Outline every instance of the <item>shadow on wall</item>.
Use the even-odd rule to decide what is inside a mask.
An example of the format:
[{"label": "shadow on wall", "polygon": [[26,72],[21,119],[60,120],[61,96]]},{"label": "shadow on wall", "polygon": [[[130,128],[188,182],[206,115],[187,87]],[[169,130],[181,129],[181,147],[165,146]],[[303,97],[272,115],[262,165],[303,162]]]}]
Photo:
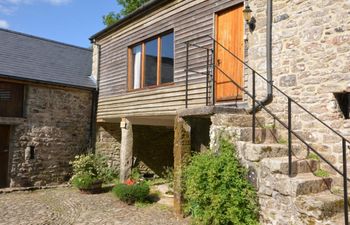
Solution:
[{"label": "shadow on wall", "polygon": [[95,144],[96,149],[96,153],[100,154],[106,157],[109,166],[116,169],[117,170],[119,170],[120,156],[119,157],[120,150],[121,136],[121,132],[119,123],[98,123],[97,126],[97,131],[96,146]]},{"label": "shadow on wall", "polygon": [[133,149],[136,160],[136,166],[144,164],[148,168],[141,168],[141,172],[154,172],[156,175],[161,176],[166,172],[166,168],[173,168],[174,162],[173,149],[174,135],[174,131],[172,127],[148,126],[134,125],[133,128],[134,144]]},{"label": "shadow on wall", "polygon": [[189,118],[188,121],[191,127],[191,151],[194,152],[201,152],[205,151],[209,148],[210,140],[210,130],[211,122],[210,118]]}]

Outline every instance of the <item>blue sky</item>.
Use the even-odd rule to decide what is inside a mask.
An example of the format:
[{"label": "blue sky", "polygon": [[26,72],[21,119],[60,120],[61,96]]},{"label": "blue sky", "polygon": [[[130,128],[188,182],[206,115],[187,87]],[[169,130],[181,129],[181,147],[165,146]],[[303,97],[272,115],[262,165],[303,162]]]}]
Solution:
[{"label": "blue sky", "polygon": [[89,47],[90,43],[88,38],[105,27],[102,21],[102,16],[111,11],[118,11],[120,9],[115,0],[0,0],[0,27],[29,34],[84,47]]}]

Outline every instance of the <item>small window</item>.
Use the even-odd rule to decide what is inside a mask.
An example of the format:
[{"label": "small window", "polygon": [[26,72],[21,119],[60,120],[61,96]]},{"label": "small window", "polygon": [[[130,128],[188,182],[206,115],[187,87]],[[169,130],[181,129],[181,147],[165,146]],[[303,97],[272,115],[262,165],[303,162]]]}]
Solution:
[{"label": "small window", "polygon": [[345,118],[346,119],[350,119],[350,93],[345,92],[343,93],[335,93],[335,96],[339,105],[340,108]]},{"label": "small window", "polygon": [[24,86],[20,84],[10,83],[4,82],[0,82],[0,117],[22,117],[23,115],[23,108],[24,90]]},{"label": "small window", "polygon": [[151,87],[174,82],[174,38],[173,33],[169,33],[157,36],[152,39],[148,40],[137,45],[129,48],[128,66],[129,66],[128,84],[129,90],[138,89],[147,87]]}]

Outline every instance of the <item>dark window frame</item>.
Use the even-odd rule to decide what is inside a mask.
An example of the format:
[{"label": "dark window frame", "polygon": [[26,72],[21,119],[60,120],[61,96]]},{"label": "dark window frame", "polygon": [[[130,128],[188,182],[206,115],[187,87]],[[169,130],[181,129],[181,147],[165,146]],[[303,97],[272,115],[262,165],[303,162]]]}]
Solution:
[{"label": "dark window frame", "polygon": [[[0,112],[0,117],[9,118],[24,118],[25,116],[25,102],[27,89],[26,91],[26,85],[19,83],[4,81],[0,81],[0,88],[4,93],[8,92],[8,96],[7,96],[6,95],[4,99],[0,99],[0,111],[2,107],[10,107],[11,111],[5,110]],[[15,99],[13,99],[13,96],[15,96]],[[8,98],[7,100],[6,97]]]},{"label": "dark window frame", "polygon": [[[161,74],[162,54],[162,48],[161,38],[169,34],[173,34],[173,56],[175,61],[175,35],[174,30],[169,30],[159,34],[146,39],[142,41],[129,46],[128,48],[127,57],[128,72],[127,87],[128,91],[135,91],[145,89],[153,88],[170,85],[174,84],[174,67],[175,63],[173,62],[173,82],[161,83],[162,78]],[[146,43],[156,39],[157,41],[157,81],[155,85],[146,86],[145,83],[145,51],[145,47]],[[133,48],[141,45],[141,71],[140,88],[134,88],[134,76],[133,69],[134,65],[133,58]]]}]

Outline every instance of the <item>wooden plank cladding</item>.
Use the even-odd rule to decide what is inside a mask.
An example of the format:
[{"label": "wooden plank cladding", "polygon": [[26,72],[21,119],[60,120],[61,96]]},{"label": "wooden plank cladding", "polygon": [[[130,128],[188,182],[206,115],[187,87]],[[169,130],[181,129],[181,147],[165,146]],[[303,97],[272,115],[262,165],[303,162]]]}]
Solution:
[{"label": "wooden plank cladding", "polygon": [[[175,115],[177,110],[185,107],[185,79],[186,47],[184,43],[189,40],[199,37],[203,37],[207,35],[214,37],[214,23],[215,13],[239,4],[244,0],[174,0],[163,6],[134,21],[127,23],[116,31],[96,40],[96,43],[101,46],[100,67],[98,113],[98,120],[131,116],[164,115]],[[131,84],[128,75],[131,66],[128,60],[131,54],[129,47],[161,34],[172,29],[174,36],[174,82],[170,84],[163,86],[159,83],[159,76],[157,80],[158,87],[147,88],[129,91]],[[201,106],[205,105],[206,87],[206,76],[201,74],[189,73],[189,107]],[[205,73],[206,65],[206,51],[202,50],[194,49],[190,51],[190,67]],[[208,38],[198,39],[198,44],[212,48],[212,43]],[[160,68],[158,66],[157,71],[158,77]],[[161,49],[158,49],[159,56]]]}]

